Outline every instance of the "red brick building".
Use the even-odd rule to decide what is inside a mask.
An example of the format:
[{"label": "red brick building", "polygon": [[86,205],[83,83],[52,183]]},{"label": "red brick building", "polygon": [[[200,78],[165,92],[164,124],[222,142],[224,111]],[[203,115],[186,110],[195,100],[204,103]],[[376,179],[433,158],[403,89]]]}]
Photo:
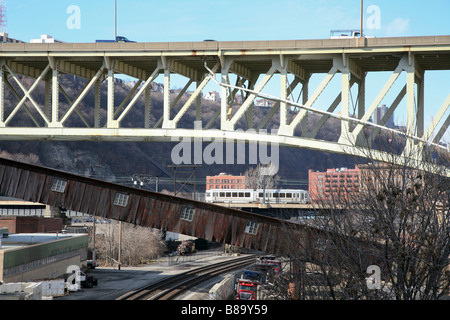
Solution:
[{"label": "red brick building", "polygon": [[25,217],[23,216],[0,216],[0,227],[7,228],[10,233],[33,233],[56,232],[60,232],[63,227],[63,222],[62,218],[48,218],[32,216]]},{"label": "red brick building", "polygon": [[359,178],[360,170],[356,165],[354,169],[341,168],[335,169],[329,169],[325,172],[321,172],[312,170],[309,170],[309,189],[310,201],[313,203],[324,200],[332,199],[338,202],[340,198],[343,200],[347,198],[348,194],[359,192]]},{"label": "red brick building", "polygon": [[229,175],[222,173],[216,176],[206,176],[206,190],[217,189],[246,189],[246,183],[245,176],[240,175],[240,176]]}]

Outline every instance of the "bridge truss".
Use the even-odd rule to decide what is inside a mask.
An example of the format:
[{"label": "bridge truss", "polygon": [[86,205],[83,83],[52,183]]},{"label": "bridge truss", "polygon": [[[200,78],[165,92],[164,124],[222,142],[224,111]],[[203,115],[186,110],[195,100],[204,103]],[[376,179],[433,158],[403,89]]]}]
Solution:
[{"label": "bridge truss", "polygon": [[[412,159],[414,168],[422,166],[424,153],[431,146],[438,146],[450,123],[448,112],[450,93],[445,99],[429,126],[425,128],[424,84],[426,70],[450,70],[450,36],[434,37],[312,40],[275,41],[164,43],[28,44],[0,44],[0,135],[2,140],[81,140],[104,141],[178,141],[182,136],[196,139],[275,143],[281,146],[311,149],[383,160],[392,159],[386,150],[377,149],[375,141],[385,133],[402,137],[402,143],[398,144],[396,152],[406,158]],[[366,80],[369,73],[390,72],[388,80],[382,85],[373,101],[366,104]],[[210,112],[203,112],[202,93],[207,86],[216,83],[221,96],[220,106]],[[388,93],[400,82],[402,87],[379,124],[375,125],[369,120]],[[385,128],[387,120],[406,98],[406,123],[404,131]],[[339,93],[327,109],[316,108],[315,102],[331,87],[332,79],[339,79]],[[136,81],[123,101],[116,100],[118,74],[133,77]],[[158,77],[162,77],[164,85],[162,111],[151,105],[152,85]],[[330,118],[338,119],[340,130],[333,138],[324,139],[319,133]],[[261,121],[255,123],[256,99],[264,97],[275,102],[265,112]],[[126,118],[143,104],[142,125],[124,126]],[[70,75],[83,79],[84,86],[78,92],[61,80],[61,75]],[[171,85],[174,75],[186,80],[186,85],[175,93]],[[275,81],[279,88],[279,95],[269,96],[264,92],[270,82]],[[181,120],[190,108],[195,109],[195,118],[186,127]],[[296,102],[292,99],[294,90],[301,90],[301,101]],[[45,97],[35,97],[38,86],[44,86]],[[322,78],[315,88],[310,81],[314,75]],[[94,104],[85,106],[86,97],[94,95]],[[356,106],[352,94],[352,89],[357,91]],[[7,98],[9,93],[17,100],[13,103]],[[102,92],[106,94],[106,101],[102,101]]]}]

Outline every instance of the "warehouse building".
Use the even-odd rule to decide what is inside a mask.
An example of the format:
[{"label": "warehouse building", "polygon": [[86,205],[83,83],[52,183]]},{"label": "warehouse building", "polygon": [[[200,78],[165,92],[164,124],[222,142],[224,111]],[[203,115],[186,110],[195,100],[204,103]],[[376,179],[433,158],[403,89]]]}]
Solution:
[{"label": "warehouse building", "polygon": [[21,282],[60,278],[67,272],[67,268],[74,265],[81,268],[87,265],[87,260],[88,234],[82,234],[42,233],[32,233],[12,234],[5,228],[0,228],[0,281],[5,283],[14,282]]}]

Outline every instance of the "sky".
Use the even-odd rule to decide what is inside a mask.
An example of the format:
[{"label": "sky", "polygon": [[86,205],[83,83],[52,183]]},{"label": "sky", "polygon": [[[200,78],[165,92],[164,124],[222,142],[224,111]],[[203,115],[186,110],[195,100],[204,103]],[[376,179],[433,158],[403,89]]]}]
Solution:
[{"label": "sky", "polygon": [[[162,1],[126,0],[117,0],[118,10],[117,26],[118,34],[139,42],[163,42],[216,40],[221,41],[316,39],[327,39],[330,35],[330,29],[359,29],[361,18],[361,0],[279,0],[275,1],[261,0],[229,0],[225,1],[195,0],[166,0]],[[97,39],[113,39],[115,28],[115,0],[110,0],[3,0],[6,6],[8,25],[7,29],[10,37],[26,41],[37,38],[42,34],[48,34],[57,39],[67,42],[93,42]],[[363,7],[364,34],[368,36],[382,37],[450,35],[450,26],[448,15],[450,8],[450,0],[430,0],[426,1],[410,0],[364,0]],[[426,122],[430,121],[433,114],[442,104],[450,91],[450,72],[435,72],[427,75],[426,88]],[[379,91],[390,74],[376,76],[374,82]],[[369,90],[366,105],[370,105],[370,99],[375,97],[377,90]],[[402,115],[400,111],[397,116],[396,122],[402,122]],[[327,95],[331,102],[335,97],[335,93]],[[79,14],[72,10],[74,4],[79,10]],[[321,101],[326,109],[327,101]],[[77,24],[72,24],[75,16]],[[272,90],[269,94],[277,94]]]},{"label": "sky", "polygon": [[[243,1],[177,0],[152,1],[134,0],[117,0],[118,8],[118,33],[138,42],[197,41],[212,39],[220,41],[246,40],[320,39],[329,37],[330,29],[339,29],[360,28],[360,0],[279,0],[275,1],[261,0],[256,1],[250,0]],[[93,42],[97,39],[111,38],[114,34],[114,0],[48,0],[44,1],[32,0],[2,0],[6,3],[8,23],[8,30],[11,36],[26,41],[47,33],[66,42]],[[410,0],[389,1],[385,0],[364,0],[364,26],[365,34],[378,37],[387,36],[403,36],[446,35],[450,34],[450,24],[448,20],[450,0],[430,0],[426,1]],[[67,21],[71,15],[67,10],[73,4],[80,8],[80,28],[72,29],[67,28]],[[374,23],[374,7],[379,13],[379,23]]]}]

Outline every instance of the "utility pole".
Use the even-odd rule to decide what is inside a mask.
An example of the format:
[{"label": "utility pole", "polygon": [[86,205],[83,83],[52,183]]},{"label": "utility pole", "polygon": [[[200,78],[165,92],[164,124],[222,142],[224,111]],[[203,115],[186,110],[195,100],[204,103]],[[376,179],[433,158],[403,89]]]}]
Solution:
[{"label": "utility pole", "polygon": [[117,0],[115,0],[115,31],[114,40],[118,39],[117,38]]},{"label": "utility pole", "polygon": [[119,224],[119,241],[118,264],[118,270],[121,270],[121,260],[122,242],[122,222],[120,219]]},{"label": "utility pole", "polygon": [[94,262],[95,264],[96,258],[96,251],[95,247],[96,243],[96,224],[95,222],[96,218],[94,214],[93,219],[93,246],[92,259]]},{"label": "utility pole", "polygon": [[361,0],[361,15],[360,19],[361,17],[360,26],[360,36],[362,39],[363,35],[363,17],[364,15],[363,10],[364,6],[363,4],[363,0]]}]

